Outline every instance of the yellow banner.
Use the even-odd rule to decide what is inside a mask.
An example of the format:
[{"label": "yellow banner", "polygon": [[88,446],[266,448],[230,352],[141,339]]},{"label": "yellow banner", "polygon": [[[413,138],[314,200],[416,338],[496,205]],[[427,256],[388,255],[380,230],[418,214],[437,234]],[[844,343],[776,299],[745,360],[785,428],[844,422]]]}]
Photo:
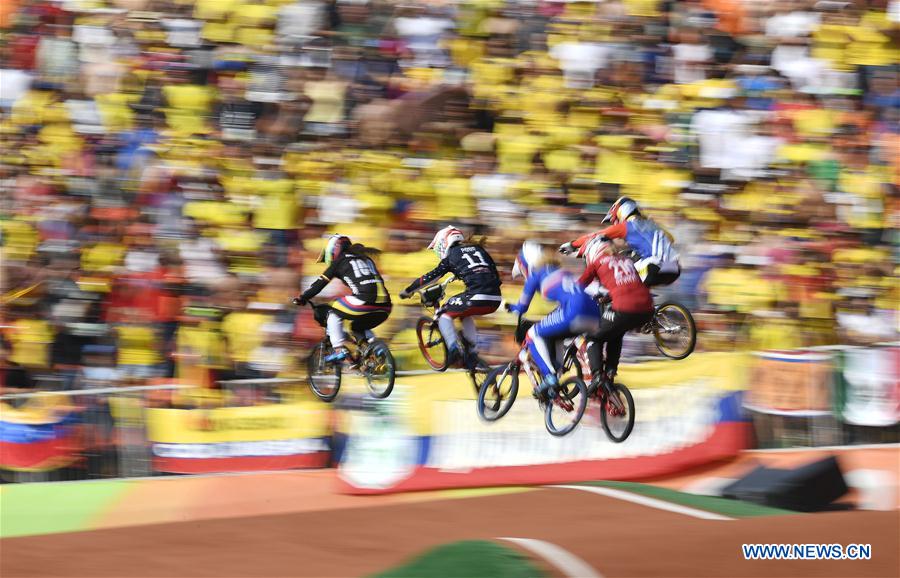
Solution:
[{"label": "yellow banner", "polygon": [[[620,365],[617,380],[632,389],[639,389],[682,385],[694,383],[701,387],[733,391],[746,389],[750,355],[743,353],[695,353],[682,361],[664,360]],[[461,372],[449,372],[410,376],[397,376],[398,390],[408,389],[409,393],[398,411],[408,422],[416,435],[439,435],[444,433],[433,413],[441,401],[464,399],[471,399],[473,416],[476,411],[474,389],[467,375]],[[524,372],[519,375],[519,391],[516,403],[528,403],[531,399],[531,385]],[[539,422],[543,418],[536,410],[534,419]],[[504,427],[502,421],[492,425],[497,428]],[[392,394],[392,399],[402,396]]]},{"label": "yellow banner", "polygon": [[202,443],[268,441],[321,437],[329,435],[330,407],[320,402],[300,402],[287,404],[275,404],[246,407],[232,407],[208,409],[162,409],[156,408],[147,410],[148,433],[150,441],[158,443]]}]

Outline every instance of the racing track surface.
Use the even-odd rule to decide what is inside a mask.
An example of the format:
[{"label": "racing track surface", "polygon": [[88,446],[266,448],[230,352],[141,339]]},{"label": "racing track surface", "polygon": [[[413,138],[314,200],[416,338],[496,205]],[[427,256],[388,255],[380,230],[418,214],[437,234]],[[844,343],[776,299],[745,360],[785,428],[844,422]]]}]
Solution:
[{"label": "racing track surface", "polygon": [[[900,511],[880,512],[853,511],[730,520],[704,520],[594,494],[562,488],[548,488],[537,491],[491,496],[241,518],[209,520],[0,540],[0,575],[5,576],[298,576],[335,577],[358,576],[387,569],[430,547],[462,539],[533,538],[556,544],[589,563],[601,576],[664,576],[673,577],[732,576],[800,577],[805,576],[897,576],[900,571]],[[871,543],[873,559],[868,561],[743,561],[741,543]]]}]

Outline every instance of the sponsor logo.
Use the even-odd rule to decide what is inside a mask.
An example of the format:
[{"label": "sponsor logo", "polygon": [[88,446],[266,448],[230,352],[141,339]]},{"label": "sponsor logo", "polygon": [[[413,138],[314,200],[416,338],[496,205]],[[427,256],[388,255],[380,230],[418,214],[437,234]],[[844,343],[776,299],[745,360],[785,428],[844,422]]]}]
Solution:
[{"label": "sponsor logo", "polygon": [[261,456],[284,456],[309,454],[328,451],[329,447],[324,439],[318,438],[302,438],[298,439],[257,441],[251,442],[230,442],[199,444],[177,444],[161,443],[153,444],[153,455],[163,458],[202,459]]},{"label": "sponsor logo", "polygon": [[212,411],[202,411],[195,411],[196,415],[191,417],[189,425],[190,429],[209,432],[220,431],[276,430],[291,427],[284,416],[267,415],[263,416],[218,416]]}]

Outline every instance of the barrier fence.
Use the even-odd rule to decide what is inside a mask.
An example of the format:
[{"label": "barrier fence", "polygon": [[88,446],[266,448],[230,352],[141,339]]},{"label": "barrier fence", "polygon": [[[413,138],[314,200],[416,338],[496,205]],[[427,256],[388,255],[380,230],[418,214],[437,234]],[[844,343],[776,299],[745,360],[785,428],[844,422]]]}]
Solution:
[{"label": "barrier fence", "polygon": [[[178,383],[56,391],[62,381],[42,384],[48,390],[0,396],[0,479],[3,483],[325,467],[346,458],[355,436],[405,431],[418,442],[404,447],[418,466],[465,471],[482,466],[465,460],[477,458],[500,464],[499,457],[481,455],[496,445],[496,435],[513,444],[506,458],[540,461],[522,448],[547,446],[548,456],[557,463],[623,457],[675,440],[671,428],[691,422],[701,429],[683,430],[683,447],[706,439],[703,429],[741,421],[753,429],[753,445],[761,448],[895,442],[900,441],[900,348],[893,342],[875,347],[836,347],[811,350],[741,354],[696,354],[684,362],[656,362],[622,366],[623,381],[636,391],[639,427],[626,443],[613,447],[601,439],[588,439],[590,422],[570,437],[548,441],[538,416],[525,412],[529,399],[491,431],[479,422],[471,402],[471,386],[451,375],[417,371],[399,375],[397,390],[387,401],[371,400],[343,392],[334,405],[324,404],[310,396],[302,379],[263,379],[220,382],[217,389],[191,387]],[[402,453],[387,455],[381,442],[373,455],[388,465]],[[568,446],[594,447],[589,455]],[[445,396],[451,383],[461,394]],[[709,411],[694,415],[701,405]],[[356,469],[362,454],[356,450]],[[719,395],[709,384],[718,383]]]},{"label": "barrier fence", "polygon": [[754,353],[744,406],[752,417],[757,447],[770,448],[877,443],[894,443],[900,441],[900,350],[897,343],[885,343],[867,347],[837,346],[814,348],[801,351],[774,351]]}]

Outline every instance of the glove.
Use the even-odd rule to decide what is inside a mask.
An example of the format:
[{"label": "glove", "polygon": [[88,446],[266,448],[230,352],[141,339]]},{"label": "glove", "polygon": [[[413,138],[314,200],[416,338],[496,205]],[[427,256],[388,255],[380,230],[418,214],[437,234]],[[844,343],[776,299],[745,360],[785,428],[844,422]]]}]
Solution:
[{"label": "glove", "polygon": [[411,297],[412,293],[405,289],[399,293],[399,297],[402,299],[407,299]]},{"label": "glove", "polygon": [[511,313],[520,313],[524,312],[524,308],[518,304],[506,303],[505,306],[506,310]]},{"label": "glove", "polygon": [[572,242],[568,242],[561,245],[558,250],[561,254],[568,255],[574,253],[576,249]]},{"label": "glove", "polygon": [[292,298],[292,303],[297,306],[304,306],[309,302],[305,299],[301,296],[303,295]]}]

